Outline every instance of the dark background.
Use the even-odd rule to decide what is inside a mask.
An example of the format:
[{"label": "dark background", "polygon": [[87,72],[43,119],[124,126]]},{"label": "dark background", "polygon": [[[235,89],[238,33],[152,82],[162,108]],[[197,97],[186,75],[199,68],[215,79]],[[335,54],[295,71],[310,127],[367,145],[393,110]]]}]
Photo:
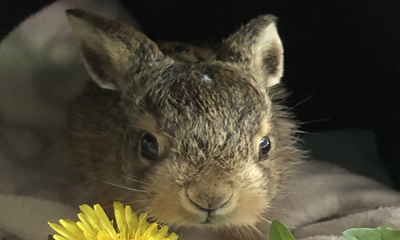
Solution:
[{"label": "dark background", "polygon": [[[353,128],[372,129],[376,132],[379,153],[399,190],[400,188],[400,74],[400,0],[394,0],[301,0],[248,0],[244,1],[228,0],[206,0],[200,1],[178,0],[125,0],[123,2],[139,23],[146,34],[155,40],[176,40],[188,42],[217,42],[236,30],[240,25],[261,14],[273,13],[279,17],[278,27],[285,49],[285,74],[283,81],[292,94],[287,104],[295,106],[294,110],[305,131],[316,132],[324,130]],[[4,37],[8,32],[26,17],[53,1],[46,0],[0,0],[0,38]]]}]

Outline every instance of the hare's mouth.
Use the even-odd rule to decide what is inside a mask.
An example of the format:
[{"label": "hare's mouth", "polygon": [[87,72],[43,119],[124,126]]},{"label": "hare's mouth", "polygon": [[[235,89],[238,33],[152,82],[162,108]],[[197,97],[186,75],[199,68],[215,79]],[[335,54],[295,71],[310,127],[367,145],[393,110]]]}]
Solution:
[{"label": "hare's mouth", "polygon": [[212,194],[201,194],[198,192],[184,190],[179,195],[180,206],[185,213],[183,215],[186,223],[192,223],[189,225],[193,225],[201,227],[213,227],[217,226],[226,225],[226,222],[231,218],[234,213],[236,209],[238,200],[237,195],[233,191],[226,194],[221,194],[221,192],[217,192]]},{"label": "hare's mouth", "polygon": [[211,212],[207,214],[206,219],[198,224],[199,226],[204,227],[212,227],[226,225],[227,221],[230,217],[230,215],[223,215],[212,212]]}]

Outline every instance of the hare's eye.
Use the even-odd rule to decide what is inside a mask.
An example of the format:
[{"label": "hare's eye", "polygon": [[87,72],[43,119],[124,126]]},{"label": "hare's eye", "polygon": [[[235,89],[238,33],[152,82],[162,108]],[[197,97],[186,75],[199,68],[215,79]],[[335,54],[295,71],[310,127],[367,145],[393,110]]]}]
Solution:
[{"label": "hare's eye", "polygon": [[259,145],[259,161],[262,161],[267,159],[268,158],[268,154],[271,148],[271,144],[270,139],[266,136],[265,136],[260,140]]},{"label": "hare's eye", "polygon": [[158,159],[158,143],[156,137],[150,134],[144,134],[141,140],[141,152],[142,156],[150,160],[154,161]]}]

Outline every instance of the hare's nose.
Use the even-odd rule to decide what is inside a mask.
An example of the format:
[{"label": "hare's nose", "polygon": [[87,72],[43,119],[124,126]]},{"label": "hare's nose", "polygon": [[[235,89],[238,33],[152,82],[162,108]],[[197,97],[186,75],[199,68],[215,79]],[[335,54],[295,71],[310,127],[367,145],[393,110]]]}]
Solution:
[{"label": "hare's nose", "polygon": [[209,212],[214,212],[225,207],[230,201],[232,197],[232,192],[223,193],[219,192],[220,193],[216,192],[213,194],[203,194],[195,192],[189,190],[189,191],[186,192],[186,196],[192,205],[198,209],[199,210]]}]

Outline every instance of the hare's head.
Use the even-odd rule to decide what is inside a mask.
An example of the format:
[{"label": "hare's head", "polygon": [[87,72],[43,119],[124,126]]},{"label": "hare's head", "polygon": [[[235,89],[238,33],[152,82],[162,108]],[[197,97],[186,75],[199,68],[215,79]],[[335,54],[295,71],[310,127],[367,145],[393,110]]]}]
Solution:
[{"label": "hare's head", "polygon": [[150,216],[158,221],[174,225],[205,227],[238,226],[253,224],[260,219],[261,214],[268,206],[289,174],[292,163],[298,160],[293,137],[294,126],[287,118],[286,111],[276,102],[281,92],[274,85],[279,83],[283,69],[283,48],[275,26],[275,17],[270,15],[261,16],[251,21],[225,40],[216,54],[216,60],[193,64],[180,61],[164,55],[156,44],[139,31],[128,25],[91,14],[81,10],[69,10],[68,15],[86,66],[93,80],[101,87],[119,92],[121,99],[119,105],[129,122],[124,142],[120,143],[122,150],[117,163],[122,177],[127,179],[125,186],[134,188],[140,191],[126,191],[124,198],[135,210],[148,212]]}]

